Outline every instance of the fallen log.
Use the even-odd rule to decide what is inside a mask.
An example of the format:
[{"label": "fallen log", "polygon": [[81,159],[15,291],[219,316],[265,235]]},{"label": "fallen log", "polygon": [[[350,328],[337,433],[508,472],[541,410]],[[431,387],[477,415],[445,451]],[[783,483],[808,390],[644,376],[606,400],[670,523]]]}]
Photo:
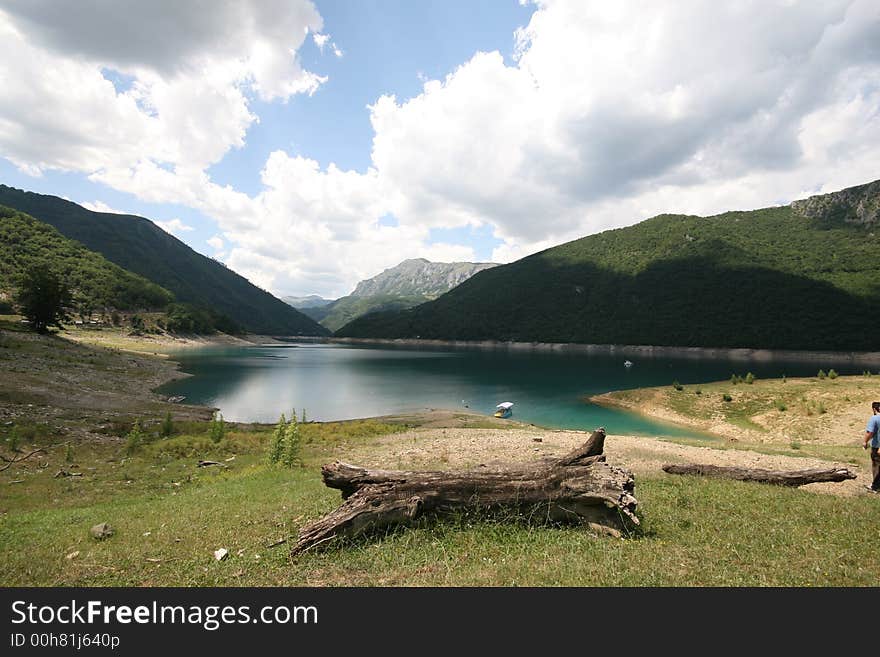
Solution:
[{"label": "fallen log", "polygon": [[856,478],[856,474],[845,468],[819,468],[785,471],[723,466],[718,466],[707,464],[668,464],[661,467],[666,472],[672,474],[707,476],[795,487],[813,483],[832,482],[839,482]]},{"label": "fallen log", "polygon": [[472,470],[457,472],[424,471],[420,472],[373,470],[336,461],[321,468],[326,486],[341,490],[345,502],[333,512],[303,527],[290,553],[297,554],[338,537],[352,537],[362,533],[400,523],[409,523],[427,513],[448,513],[463,510],[491,510],[509,509],[523,516],[545,520],[584,523],[607,528],[612,535],[638,524],[633,474],[625,470],[608,464],[603,454],[605,431],[599,428],[584,445],[559,458],[545,458],[531,463],[490,467],[482,466]]}]

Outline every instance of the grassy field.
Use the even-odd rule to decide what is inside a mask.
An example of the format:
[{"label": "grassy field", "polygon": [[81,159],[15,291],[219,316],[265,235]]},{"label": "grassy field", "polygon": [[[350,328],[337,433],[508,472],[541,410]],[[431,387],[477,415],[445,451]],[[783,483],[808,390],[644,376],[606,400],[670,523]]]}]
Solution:
[{"label": "grassy field", "polygon": [[[0,474],[0,580],[7,585],[619,585],[827,585],[838,586],[877,585],[880,556],[873,547],[880,538],[880,499],[866,496],[853,499],[751,484],[664,476],[638,478],[636,490],[643,526],[638,533],[622,540],[595,536],[579,527],[553,527],[510,519],[461,515],[435,522],[425,518],[416,528],[400,529],[289,559],[288,544],[270,545],[294,535],[302,524],[336,507],[340,494],[321,485],[319,466],[352,445],[368,446],[376,437],[405,429],[407,425],[367,421],[303,425],[304,444],[303,465],[292,469],[265,464],[271,427],[233,427],[219,445],[211,443],[204,423],[185,423],[171,438],[151,440],[129,458],[122,443],[77,447],[70,463],[61,447],[51,451],[44,462],[30,460]],[[101,542],[90,537],[89,528],[98,522],[110,522],[117,534]],[[198,457],[223,461],[228,467],[196,468]],[[231,552],[228,560],[215,562],[212,551],[223,546]],[[54,478],[60,468],[84,476]]]},{"label": "grassy field", "polygon": [[[322,486],[320,464],[358,454],[385,460],[389,443],[402,445],[391,467],[406,466],[404,455],[417,451],[437,458],[424,467],[446,467],[462,459],[436,446],[450,426],[465,446],[472,428],[496,429],[532,454],[534,428],[456,413],[302,425],[302,463],[293,469],[266,463],[273,426],[230,424],[224,437],[215,444],[203,409],[166,404],[148,390],[174,369],[167,360],[20,332],[11,321],[0,329],[0,455],[13,457],[8,441],[14,428],[23,454],[38,447],[47,450],[0,472],[0,582],[4,585],[225,585],[579,585],[589,586],[746,585],[875,586],[880,578],[880,498],[866,494],[847,497],[743,483],[668,476],[658,472],[636,475],[641,529],[623,540],[596,536],[581,527],[549,526],[513,518],[460,515],[369,536],[289,559],[289,540],[302,525],[339,505],[340,493]],[[738,412],[759,426],[765,408],[745,398],[747,392],[776,400],[780,386],[793,396],[829,395],[826,413],[804,417],[838,422],[874,392],[874,377],[820,382],[764,382],[736,386]],[[853,447],[815,439],[795,448],[788,442],[723,441],[716,446],[854,460]],[[699,417],[700,402],[723,393],[727,384],[704,385],[699,396],[692,389],[661,391],[675,401],[698,399],[693,407],[681,401],[677,412],[715,422],[715,416]],[[143,444],[129,454],[125,436],[137,418],[146,433]],[[108,521],[117,532],[101,542],[90,537],[91,525]],[[175,415],[171,437],[159,437],[162,419],[169,410]],[[217,563],[212,553],[220,547],[229,550],[229,558]],[[219,460],[224,466],[196,467],[199,459]],[[502,436],[497,457],[507,455]],[[770,423],[760,436],[775,436]]]},{"label": "grassy field", "polygon": [[880,399],[880,375],[867,373],[861,376],[756,379],[752,384],[727,381],[675,387],[670,386],[611,392],[591,398],[597,403],[615,406],[669,420],[714,433],[751,448],[757,445],[788,448],[819,456],[841,458],[835,454],[837,446],[860,446],[866,420],[871,414],[871,402]]}]

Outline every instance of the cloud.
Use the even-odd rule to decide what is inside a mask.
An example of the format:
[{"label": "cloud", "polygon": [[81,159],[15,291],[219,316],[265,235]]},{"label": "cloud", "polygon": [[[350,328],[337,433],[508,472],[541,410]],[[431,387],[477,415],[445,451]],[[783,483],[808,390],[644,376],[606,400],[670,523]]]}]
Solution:
[{"label": "cloud", "polygon": [[225,245],[224,241],[219,235],[215,235],[207,240],[206,241],[208,245],[212,247],[215,251],[219,252],[223,250]]},{"label": "cloud", "polygon": [[150,163],[172,170],[179,168],[204,169],[222,158],[230,149],[244,147],[246,131],[257,118],[250,108],[253,93],[265,100],[285,100],[298,93],[312,94],[325,79],[301,68],[296,52],[310,31],[319,31],[323,20],[309,0],[244,3],[233,0],[178,2],[166,0],[145,3],[132,0],[90,0],[60,4],[46,0],[8,0],[0,10],[0,39],[4,41],[3,92],[0,96],[0,154],[31,174],[50,169],[112,175],[117,171]]},{"label": "cloud", "polygon": [[[715,211],[788,199],[835,176],[841,183],[854,184],[877,176],[871,149],[880,147],[880,130],[869,136],[864,130],[877,127],[877,91],[880,86],[880,8],[873,2],[784,3],[746,2],[619,3],[542,1],[527,26],[517,33],[517,62],[509,66],[499,53],[478,53],[442,80],[426,81],[422,94],[404,101],[384,95],[370,109],[374,129],[373,164],[384,187],[402,191],[392,211],[402,221],[437,225],[453,223],[490,223],[507,243],[497,252],[511,254],[634,221],[664,210]],[[830,135],[835,143],[816,147],[824,115],[835,126],[852,102],[866,111],[860,131],[842,130]]]},{"label": "cloud", "polygon": [[91,211],[101,213],[124,214],[133,214],[133,213],[115,209],[100,200],[96,200],[92,202],[81,202],[80,205]]},{"label": "cloud", "polygon": [[173,218],[173,219],[165,221],[154,220],[153,222],[168,233],[174,235],[178,235],[183,232],[193,231],[194,228],[184,223],[178,218]]},{"label": "cloud", "polygon": [[330,36],[326,34],[315,33],[313,36],[313,41],[318,48],[323,52],[324,47],[330,41]]}]

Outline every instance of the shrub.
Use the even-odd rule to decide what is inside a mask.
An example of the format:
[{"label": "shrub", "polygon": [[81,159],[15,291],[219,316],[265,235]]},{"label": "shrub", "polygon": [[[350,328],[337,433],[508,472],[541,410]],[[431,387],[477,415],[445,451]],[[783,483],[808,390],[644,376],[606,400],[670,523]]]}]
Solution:
[{"label": "shrub", "polygon": [[143,435],[140,424],[140,420],[135,420],[135,421],[131,430],[127,435],[126,446],[126,450],[127,454],[131,455],[140,448],[143,442]]},{"label": "shrub", "polygon": [[275,464],[280,461],[283,451],[285,438],[286,424],[286,419],[284,414],[282,413],[274,431],[268,454],[268,460],[270,464]]},{"label": "shrub", "polygon": [[210,426],[210,437],[212,442],[216,444],[222,441],[225,436],[226,428],[222,414],[219,411],[215,413]]},{"label": "shrub", "polygon": [[834,379],[838,378],[838,374],[834,369],[830,369],[828,373],[828,378],[833,380]]},{"label": "shrub", "polygon": [[65,461],[68,463],[72,463],[74,460],[74,454],[73,449],[71,443],[68,442],[66,445],[65,454]]},{"label": "shrub", "polygon": [[777,410],[781,412],[785,412],[787,410],[787,406],[786,405],[783,401],[780,400],[776,402],[776,406]]},{"label": "shrub", "polygon": [[817,375],[817,378],[821,380],[825,379],[827,375],[826,374],[824,371],[825,370],[820,369]]},{"label": "shrub", "polygon": [[745,383],[751,385],[753,384],[755,380],[755,376],[750,372],[748,372],[745,378]]},{"label": "shrub", "polygon": [[787,381],[786,376],[787,375],[783,374],[781,380],[784,385]]},{"label": "shrub", "polygon": [[11,452],[18,452],[20,449],[20,437],[19,430],[17,425],[13,425],[12,429],[7,439],[8,446]]},{"label": "shrub", "polygon": [[292,467],[301,463],[300,456],[300,439],[298,422],[295,413],[285,428],[284,449],[282,459],[284,465],[288,467]]},{"label": "shrub", "polygon": [[696,395],[701,395],[702,393],[703,392],[699,389],[695,390],[695,392]]},{"label": "shrub", "polygon": [[677,381],[673,381],[672,385],[676,391],[681,391],[683,390],[683,386]]},{"label": "shrub", "polygon": [[826,412],[826,408],[823,402],[819,402],[817,406],[817,412],[820,414],[825,414]]},{"label": "shrub", "polygon": [[736,385],[738,382],[738,378],[736,374],[732,374],[730,380],[731,384]]},{"label": "shrub", "polygon": [[724,402],[732,402],[732,396],[728,394],[724,394],[723,397],[722,396]]},{"label": "shrub", "polygon": [[168,411],[165,416],[160,429],[160,434],[163,438],[167,438],[171,436],[174,428],[173,423],[172,417],[170,411]]},{"label": "shrub", "polygon": [[792,441],[790,444],[791,449],[794,450],[799,450],[802,448],[801,447],[800,443],[796,441]]}]

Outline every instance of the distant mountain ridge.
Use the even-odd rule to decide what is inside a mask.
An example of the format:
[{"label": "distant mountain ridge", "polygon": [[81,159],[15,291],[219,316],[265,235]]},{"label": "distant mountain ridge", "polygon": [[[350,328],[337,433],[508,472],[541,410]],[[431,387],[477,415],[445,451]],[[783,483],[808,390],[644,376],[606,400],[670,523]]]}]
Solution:
[{"label": "distant mountain ridge", "polygon": [[435,297],[447,292],[480,271],[497,266],[497,263],[481,263],[459,262],[446,263],[429,261],[423,258],[405,260],[394,267],[390,268],[371,278],[359,282],[350,296],[357,297],[364,297],[386,295]]},{"label": "distant mountain ridge", "polygon": [[52,226],[65,236],[81,243],[124,269],[134,272],[173,293],[178,300],[211,309],[226,315],[249,332],[276,335],[328,335],[328,330],[220,263],[200,254],[147,219],[139,216],[92,212],[72,202],[53,196],[38,194],[0,185],[0,204],[16,209]]},{"label": "distant mountain ridge", "polygon": [[317,295],[309,295],[304,297],[290,296],[283,296],[279,298],[289,305],[299,310],[307,308],[315,308],[327,305],[333,302],[333,299],[326,299]]},{"label": "distant mountain ridge", "polygon": [[880,311],[880,180],[777,207],[705,217],[663,214],[628,227],[591,235],[480,273],[435,300],[408,310],[373,314],[352,321],[335,333],[344,337],[525,341],[711,347],[860,351],[880,351],[880,334],[875,327]]},{"label": "distant mountain ridge", "polygon": [[473,263],[465,262],[439,263],[420,258],[406,260],[369,279],[359,282],[351,294],[326,305],[303,308],[302,311],[332,331],[338,329],[354,319],[371,313],[407,309],[435,298],[448,291],[479,272],[498,265],[494,263]]}]

